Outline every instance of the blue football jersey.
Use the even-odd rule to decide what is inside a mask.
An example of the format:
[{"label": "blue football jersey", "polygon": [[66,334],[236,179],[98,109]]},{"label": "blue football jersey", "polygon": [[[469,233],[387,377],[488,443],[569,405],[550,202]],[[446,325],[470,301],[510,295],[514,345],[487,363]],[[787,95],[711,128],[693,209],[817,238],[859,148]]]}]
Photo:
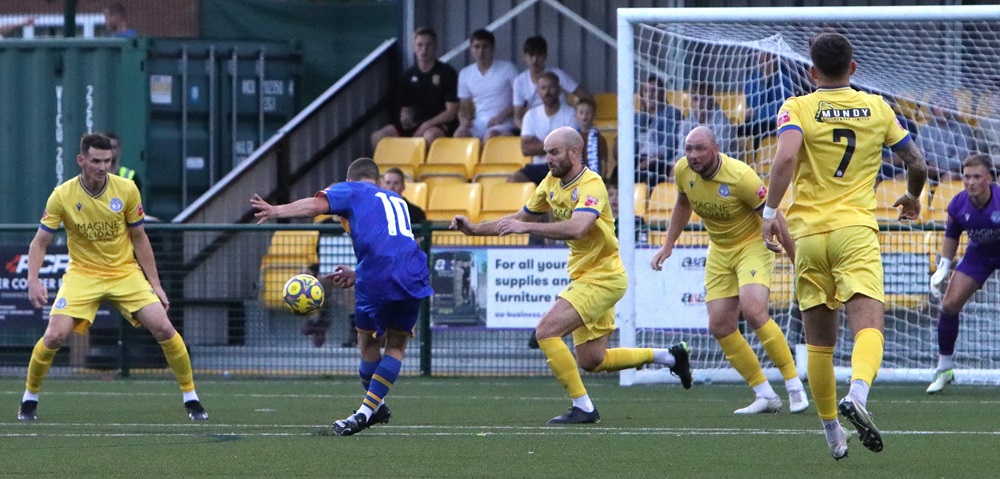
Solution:
[{"label": "blue football jersey", "polygon": [[397,300],[428,297],[433,293],[429,279],[428,258],[415,241],[410,222],[407,204],[399,195],[366,182],[346,182],[332,185],[316,195],[326,198],[330,206],[330,213],[338,215],[345,220],[344,226],[352,239],[354,251],[358,259],[355,288],[357,297],[378,300]]}]

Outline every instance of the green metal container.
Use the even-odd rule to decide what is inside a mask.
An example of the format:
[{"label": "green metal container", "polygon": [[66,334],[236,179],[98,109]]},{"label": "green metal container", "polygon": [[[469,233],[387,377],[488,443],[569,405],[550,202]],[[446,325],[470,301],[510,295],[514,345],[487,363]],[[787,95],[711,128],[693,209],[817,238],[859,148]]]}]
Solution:
[{"label": "green metal container", "polygon": [[[105,39],[53,39],[49,40],[0,40],[0,144],[4,145],[4,152],[0,157],[0,187],[5,205],[0,210],[0,223],[33,223],[40,218],[47,198],[53,187],[80,174],[75,158],[79,152],[79,139],[84,133],[115,130],[122,139],[125,149],[122,155],[137,155],[145,149],[146,135],[147,102],[139,100],[147,89],[143,65],[146,44],[141,40]],[[141,164],[132,167],[142,172]]]}]

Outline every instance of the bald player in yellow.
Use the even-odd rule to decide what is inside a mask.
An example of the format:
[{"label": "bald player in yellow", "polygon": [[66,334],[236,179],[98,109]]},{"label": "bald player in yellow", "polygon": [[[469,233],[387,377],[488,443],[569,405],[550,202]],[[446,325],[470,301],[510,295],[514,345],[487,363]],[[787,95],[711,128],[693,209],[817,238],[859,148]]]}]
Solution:
[{"label": "bald player in yellow", "polygon": [[[720,153],[714,133],[706,126],[698,126],[689,133],[685,142],[685,156],[677,162],[674,170],[678,194],[664,243],[649,263],[654,270],[660,271],[662,263],[671,256],[675,244],[689,221],[692,210],[701,217],[709,236],[709,246],[705,273],[706,305],[709,316],[709,331],[717,340],[727,359],[754,390],[755,400],[746,407],[735,410],[734,414],[778,413],[784,405],[766,378],[756,354],[737,326],[741,313],[760,340],[766,353],[782,374],[789,397],[789,412],[797,413],[807,409],[809,403],[784,334],[769,313],[769,290],[775,255],[760,238],[761,216],[767,189],[755,171],[745,163]],[[785,229],[782,244],[790,254],[795,247]]]},{"label": "bald player in yellow", "polygon": [[[857,68],[849,39],[837,33],[820,33],[810,40],[811,71],[818,88],[814,93],[788,99],[779,110],[777,124],[779,130],[778,147],[771,171],[770,190],[763,215],[763,239],[771,245],[780,229],[776,211],[791,182],[792,202],[786,214],[788,231],[795,240],[795,290],[802,313],[808,351],[808,380],[832,457],[839,460],[847,455],[847,437],[837,418],[838,411],[857,428],[862,445],[876,453],[883,449],[883,439],[866,408],[869,391],[883,358],[884,298],[883,271],[877,234],[875,180],[880,167],[883,144],[892,148],[907,165],[907,191],[893,206],[902,206],[899,220],[916,220],[920,211],[919,197],[926,179],[926,165],[922,156],[883,98],[851,89],[850,78]],[[839,327],[838,308],[845,305],[847,321],[854,336],[851,385],[848,395],[837,404],[833,358]]]},{"label": "bald player in yellow", "polygon": [[[451,228],[469,235],[502,236],[512,234],[529,234],[565,241],[569,247],[568,271],[571,282],[559,295],[551,309],[542,316],[535,330],[539,345],[557,379],[567,390],[574,403],[567,412],[549,420],[549,424],[596,423],[601,419],[582,382],[578,365],[591,372],[621,370],[651,363],[666,365],[680,380],[685,389],[692,387],[688,345],[682,342],[667,349],[639,348],[608,348],[609,335],[615,330],[614,307],[624,294],[628,281],[620,256],[607,191],[600,175],[581,164],[583,139],[575,129],[563,126],[550,133],[543,141],[549,172],[523,209],[496,221],[475,223],[463,216],[455,216]],[[572,333],[576,354],[576,359],[561,338]],[[535,223],[545,212],[551,212],[555,222]]]},{"label": "bald player in yellow", "polygon": [[37,419],[38,394],[56,353],[72,330],[84,334],[91,325],[102,300],[111,303],[135,326],[141,325],[148,329],[160,344],[183,393],[183,402],[191,421],[206,421],[208,416],[195,391],[191,362],[185,343],[165,314],[170,304],[159,280],[154,255],[143,226],[144,216],[138,189],[133,182],[109,173],[112,162],[111,140],[102,134],[87,134],[82,137],[77,162],[81,170],[79,175],[56,187],[49,197],[37,232],[29,248],[28,295],[33,307],[40,308],[48,303],[48,290],[39,280],[39,272],[47,248],[61,225],[65,225],[70,262],[49,315],[48,325],[43,336],[34,347],[29,364],[25,391],[18,414],[18,420],[33,421]]}]

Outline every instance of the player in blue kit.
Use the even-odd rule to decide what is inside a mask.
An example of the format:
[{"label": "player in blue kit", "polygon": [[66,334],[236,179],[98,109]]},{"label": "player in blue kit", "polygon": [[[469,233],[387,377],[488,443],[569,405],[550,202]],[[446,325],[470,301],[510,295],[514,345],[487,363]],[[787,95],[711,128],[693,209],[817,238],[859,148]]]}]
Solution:
[{"label": "player in blue kit", "polygon": [[989,156],[976,153],[963,161],[962,178],[964,189],[949,202],[947,225],[938,264],[937,270],[931,279],[931,292],[940,297],[940,286],[947,276],[963,230],[968,233],[968,244],[965,253],[949,283],[941,304],[938,327],[939,358],[935,378],[926,390],[929,395],[940,392],[946,384],[954,380],[954,351],[959,329],[959,313],[969,299],[1000,266],[1000,186],[996,182],[996,172]]},{"label": "player in blue kit", "polygon": [[[399,374],[407,342],[413,335],[422,300],[434,293],[430,286],[427,255],[419,248],[413,236],[406,202],[398,194],[378,187],[379,171],[372,159],[362,158],[354,161],[347,170],[347,182],[334,184],[314,196],[283,205],[270,205],[256,194],[251,201],[259,224],[269,219],[316,216],[322,214],[336,214],[351,237],[358,261],[356,271],[343,266],[323,280],[343,288],[354,286],[356,301],[355,311],[360,357],[359,373],[366,395],[356,413],[345,419],[334,422],[331,433],[344,436],[355,434],[374,424],[388,422],[391,413],[383,401]],[[380,348],[380,340],[385,336],[384,355]]]}]

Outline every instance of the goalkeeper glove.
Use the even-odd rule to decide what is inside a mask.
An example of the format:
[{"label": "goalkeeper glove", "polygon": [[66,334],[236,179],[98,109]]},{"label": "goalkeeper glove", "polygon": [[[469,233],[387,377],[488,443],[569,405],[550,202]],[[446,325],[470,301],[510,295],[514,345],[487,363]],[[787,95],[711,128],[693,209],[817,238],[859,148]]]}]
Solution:
[{"label": "goalkeeper glove", "polygon": [[940,298],[942,294],[940,287],[944,280],[947,276],[952,262],[952,260],[942,257],[941,256],[938,263],[936,272],[932,276],[930,282],[931,293],[937,298]]}]

